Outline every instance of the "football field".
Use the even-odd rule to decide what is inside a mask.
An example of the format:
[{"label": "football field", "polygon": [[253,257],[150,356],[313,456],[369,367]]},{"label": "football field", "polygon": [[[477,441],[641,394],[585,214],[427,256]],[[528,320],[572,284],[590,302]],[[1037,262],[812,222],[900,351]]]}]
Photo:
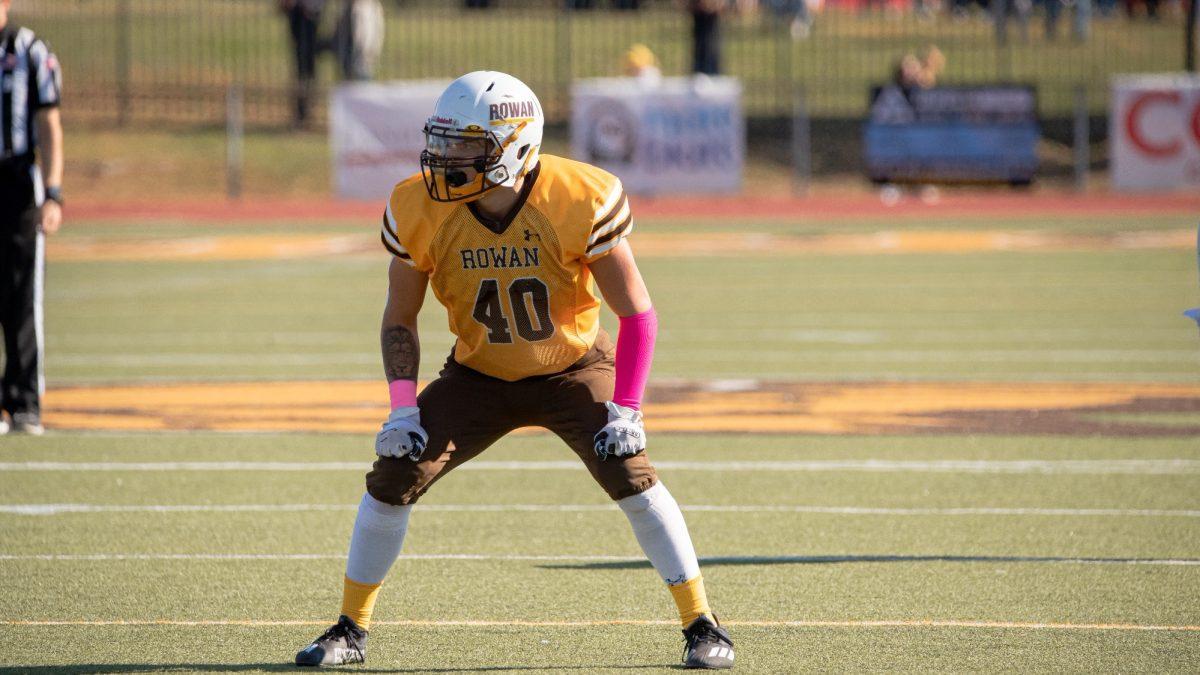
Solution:
[{"label": "football field", "polygon": [[[1200,339],[1182,310],[1198,305],[1195,213],[947,217],[932,209],[913,217],[643,218],[631,240],[660,315],[661,329],[646,411],[650,455],[688,519],[714,608],[735,639],[740,672],[923,670],[1195,672],[1200,655]],[[50,244],[46,294],[47,436],[0,438],[0,673],[243,672],[290,670],[293,654],[337,618],[348,537],[388,398],[377,347],[388,259],[378,244],[376,220],[225,222],[109,219],[75,222]],[[648,672],[677,669],[682,642],[671,597],[638,549],[627,522],[557,438],[531,429],[510,436],[437,484],[415,509],[402,556],[384,586],[361,672]],[[451,345],[443,311],[430,296],[421,317],[422,380],[435,376]]]}]

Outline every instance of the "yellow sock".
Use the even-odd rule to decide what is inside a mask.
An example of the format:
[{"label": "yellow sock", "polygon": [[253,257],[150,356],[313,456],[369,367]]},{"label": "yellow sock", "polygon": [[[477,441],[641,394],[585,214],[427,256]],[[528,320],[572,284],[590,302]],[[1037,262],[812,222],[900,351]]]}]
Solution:
[{"label": "yellow sock", "polygon": [[706,595],[703,579],[701,575],[697,576],[680,584],[668,586],[678,608],[683,626],[686,627],[700,616],[705,614],[712,615]]},{"label": "yellow sock", "polygon": [[354,581],[345,576],[343,597],[341,613],[355,621],[358,626],[365,630],[369,630],[370,621],[381,584],[363,584]]}]

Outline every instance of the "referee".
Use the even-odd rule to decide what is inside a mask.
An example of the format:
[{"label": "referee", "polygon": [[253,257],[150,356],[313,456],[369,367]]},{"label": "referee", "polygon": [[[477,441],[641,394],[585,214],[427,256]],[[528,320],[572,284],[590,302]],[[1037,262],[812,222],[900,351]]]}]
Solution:
[{"label": "referee", "polygon": [[[41,397],[44,390],[43,365],[43,317],[44,235],[56,233],[62,220],[62,133],[59,111],[61,75],[56,58],[31,30],[9,24],[8,16],[11,0],[0,0],[0,325],[3,329],[5,362],[0,392],[0,434],[11,431],[40,435],[45,431],[41,423]],[[40,145],[41,171],[35,159]]]}]

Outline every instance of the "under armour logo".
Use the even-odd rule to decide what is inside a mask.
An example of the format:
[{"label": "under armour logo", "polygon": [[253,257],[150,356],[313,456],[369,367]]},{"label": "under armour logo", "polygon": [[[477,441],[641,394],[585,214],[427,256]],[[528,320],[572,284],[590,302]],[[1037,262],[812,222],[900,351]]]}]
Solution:
[{"label": "under armour logo", "polygon": [[533,238],[537,238],[541,242],[541,238],[539,234],[535,233],[528,229],[524,229],[524,237],[526,242],[530,242]]}]

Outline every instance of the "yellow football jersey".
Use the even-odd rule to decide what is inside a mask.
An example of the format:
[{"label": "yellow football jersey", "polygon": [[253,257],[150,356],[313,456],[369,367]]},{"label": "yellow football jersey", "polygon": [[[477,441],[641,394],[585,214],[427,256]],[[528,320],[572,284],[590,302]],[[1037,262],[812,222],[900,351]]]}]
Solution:
[{"label": "yellow football jersey", "polygon": [[430,199],[420,173],[395,186],[383,218],[382,241],[391,253],[427,275],[436,298],[447,308],[450,330],[457,338],[454,354],[458,362],[480,372],[509,381],[561,371],[579,359],[594,344],[599,328],[599,299],[587,264],[609,253],[633,228],[628,200],[618,178],[592,165],[543,154],[538,167],[530,173],[522,190],[524,197],[510,223],[486,225],[465,202],[445,203]]}]

